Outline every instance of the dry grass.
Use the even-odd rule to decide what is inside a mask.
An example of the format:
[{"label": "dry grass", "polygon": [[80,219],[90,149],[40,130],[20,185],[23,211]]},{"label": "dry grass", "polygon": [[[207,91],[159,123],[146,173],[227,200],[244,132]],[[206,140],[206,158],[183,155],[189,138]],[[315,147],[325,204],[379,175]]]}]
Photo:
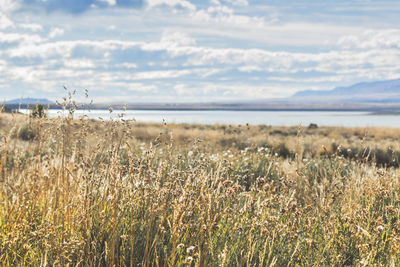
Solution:
[{"label": "dry grass", "polygon": [[[278,266],[386,265],[398,266],[400,262],[400,171],[385,161],[377,159],[385,156],[390,163],[395,159],[399,148],[400,129],[320,128],[311,130],[299,127],[177,125],[147,124],[130,122],[35,118],[19,115],[1,114],[0,173],[0,262],[6,266],[24,265],[43,266]],[[25,138],[24,130],[32,134]],[[378,148],[385,153],[378,155]]]}]

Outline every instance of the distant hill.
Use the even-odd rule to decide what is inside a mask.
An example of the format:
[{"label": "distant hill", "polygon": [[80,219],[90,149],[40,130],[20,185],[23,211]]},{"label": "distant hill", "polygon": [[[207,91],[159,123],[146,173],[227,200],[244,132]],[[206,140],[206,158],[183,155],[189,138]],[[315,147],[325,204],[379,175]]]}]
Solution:
[{"label": "distant hill", "polygon": [[26,105],[31,105],[40,104],[44,105],[53,104],[55,103],[45,98],[23,98],[21,99],[15,99],[8,101],[6,101],[6,105],[20,105],[20,104],[25,106]]},{"label": "distant hill", "polygon": [[359,83],[354,85],[346,87],[339,87],[332,90],[324,91],[319,91],[307,90],[298,92],[291,97],[290,100],[294,100],[308,102],[351,102],[355,103],[359,102],[372,103],[400,103],[400,79],[395,80]]}]

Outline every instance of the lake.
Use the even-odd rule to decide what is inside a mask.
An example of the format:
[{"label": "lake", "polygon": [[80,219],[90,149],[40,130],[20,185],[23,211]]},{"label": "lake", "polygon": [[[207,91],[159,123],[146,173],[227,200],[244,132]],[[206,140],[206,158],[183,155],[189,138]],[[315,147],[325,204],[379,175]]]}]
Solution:
[{"label": "lake", "polygon": [[[377,126],[382,127],[400,127],[400,115],[392,114],[373,114],[369,112],[337,111],[217,111],[213,110],[209,111],[176,111],[154,110],[129,110],[125,111],[119,110],[114,110],[110,116],[109,110],[78,110],[75,114],[76,118],[80,116],[85,115],[93,119],[104,119],[117,118],[119,114],[124,113],[124,119],[135,119],[141,122],[155,122],[160,123],[164,121],[167,123],[189,123],[212,124],[240,124],[282,126],[295,126],[300,125],[307,126],[311,123],[315,123],[321,126],[334,126],[357,127]],[[49,117],[55,117],[63,115],[60,110],[49,110]],[[27,114],[28,110],[20,110]]]}]

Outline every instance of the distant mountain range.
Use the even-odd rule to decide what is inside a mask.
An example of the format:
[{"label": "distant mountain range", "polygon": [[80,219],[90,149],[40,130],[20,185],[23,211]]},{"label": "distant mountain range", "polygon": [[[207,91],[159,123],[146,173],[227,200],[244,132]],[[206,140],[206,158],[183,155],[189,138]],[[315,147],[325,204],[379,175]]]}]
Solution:
[{"label": "distant mountain range", "polygon": [[[223,102],[193,103],[128,103],[127,109],[138,110],[272,110],[356,110],[364,110],[382,112],[400,112],[400,79],[392,80],[360,83],[346,87],[338,87],[332,90],[318,91],[309,90],[297,92],[292,96],[288,98],[250,101]],[[10,109],[17,109],[19,106],[23,108],[37,104],[50,105],[51,108],[61,108],[53,102],[47,99],[41,98],[23,98],[6,101],[6,107]],[[96,103],[90,106],[91,109],[107,109],[111,107],[114,109],[121,109],[124,105],[120,103]]]},{"label": "distant mountain range", "polygon": [[21,98],[19,99],[15,99],[8,101],[6,101],[6,105],[34,105],[39,104],[46,105],[50,104],[51,105],[55,103],[45,98]]},{"label": "distant mountain range", "polygon": [[350,103],[400,103],[400,79],[395,80],[359,83],[354,85],[346,87],[339,87],[332,90],[324,91],[319,91],[307,90],[298,92],[288,99],[288,100],[314,103],[317,102],[327,102]]}]

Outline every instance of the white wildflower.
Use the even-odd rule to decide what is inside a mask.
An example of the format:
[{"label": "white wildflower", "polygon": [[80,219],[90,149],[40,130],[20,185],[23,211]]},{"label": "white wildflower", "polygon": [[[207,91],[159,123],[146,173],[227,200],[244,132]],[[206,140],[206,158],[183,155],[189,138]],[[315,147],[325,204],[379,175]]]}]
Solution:
[{"label": "white wildflower", "polygon": [[192,252],[195,248],[195,246],[191,246],[187,248],[186,251],[188,254]]}]

